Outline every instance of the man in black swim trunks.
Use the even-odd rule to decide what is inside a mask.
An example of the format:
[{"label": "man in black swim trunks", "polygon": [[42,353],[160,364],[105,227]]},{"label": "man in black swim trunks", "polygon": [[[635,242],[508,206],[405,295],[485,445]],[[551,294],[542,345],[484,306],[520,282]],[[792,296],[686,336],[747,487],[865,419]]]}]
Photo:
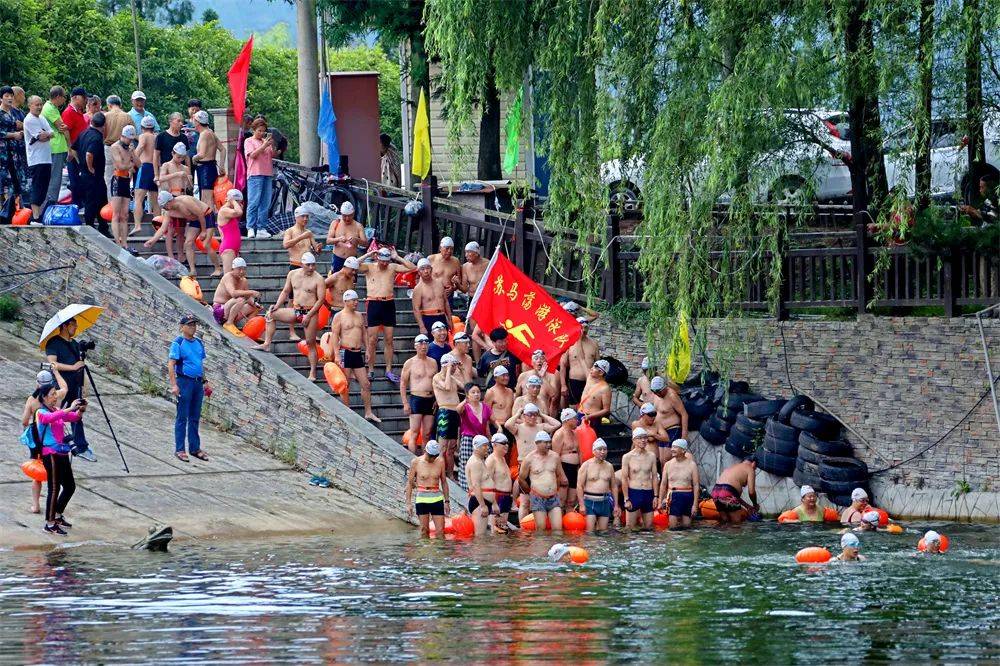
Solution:
[{"label": "man in black swim trunks", "polygon": [[[371,384],[365,369],[365,341],[366,331],[364,317],[357,311],[358,303],[358,294],[352,288],[345,291],[342,297],[344,308],[334,316],[330,326],[330,356],[341,366],[348,381],[353,378],[360,386],[366,419],[374,423],[382,422],[372,411]],[[349,397],[346,393],[341,395],[345,405],[350,406]]]},{"label": "man in black swim trunks", "polygon": [[401,373],[400,394],[403,409],[409,420],[410,437],[407,446],[411,452],[417,453],[417,440],[424,442],[430,440],[434,417],[434,406],[435,402],[432,381],[438,370],[436,361],[428,356],[429,338],[421,333],[414,338],[414,346],[416,355],[405,362]]},{"label": "man in black swim trunks", "polygon": [[[367,253],[360,258],[362,262],[359,271],[366,278],[367,306],[366,315],[369,332],[368,339],[368,361],[369,377],[374,379],[374,369],[377,340],[379,332],[383,332],[384,338],[385,377],[394,383],[399,383],[399,377],[392,372],[394,358],[393,331],[396,324],[396,314],[394,296],[394,279],[397,274],[414,270],[415,265],[401,257],[393,250],[383,247],[378,250]],[[377,258],[375,263],[366,262],[373,254]]]}]

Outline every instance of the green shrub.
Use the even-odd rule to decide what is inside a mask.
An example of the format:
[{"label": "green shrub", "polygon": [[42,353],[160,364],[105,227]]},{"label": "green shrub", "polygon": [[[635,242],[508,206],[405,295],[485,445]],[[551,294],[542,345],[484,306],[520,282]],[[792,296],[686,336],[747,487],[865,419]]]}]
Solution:
[{"label": "green shrub", "polygon": [[19,318],[21,306],[18,300],[12,294],[4,294],[0,296],[0,321],[11,322]]}]

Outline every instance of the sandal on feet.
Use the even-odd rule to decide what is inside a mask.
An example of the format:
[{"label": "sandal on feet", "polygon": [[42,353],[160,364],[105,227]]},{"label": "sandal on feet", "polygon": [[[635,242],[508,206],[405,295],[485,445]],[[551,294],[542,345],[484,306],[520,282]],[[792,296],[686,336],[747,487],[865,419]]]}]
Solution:
[{"label": "sandal on feet", "polygon": [[382,423],[382,420],[374,414],[369,414],[371,415],[366,415],[364,418],[370,422],[378,424],[378,423]]},{"label": "sandal on feet", "polygon": [[207,455],[201,450],[198,451],[191,454],[191,455],[196,458],[203,461],[208,461],[209,459]]},{"label": "sandal on feet", "polygon": [[184,462],[188,462],[190,461],[188,455],[184,452],[175,452],[175,457]]}]

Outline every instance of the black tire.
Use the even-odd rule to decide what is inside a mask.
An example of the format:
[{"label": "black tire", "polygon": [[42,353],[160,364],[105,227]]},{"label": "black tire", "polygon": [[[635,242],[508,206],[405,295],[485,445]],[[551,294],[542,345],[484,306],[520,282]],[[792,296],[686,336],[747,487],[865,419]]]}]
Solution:
[{"label": "black tire", "polygon": [[770,437],[765,435],[763,441],[763,445],[765,449],[771,452],[790,457],[797,457],[799,446],[797,442],[790,442],[787,440]]},{"label": "black tire", "polygon": [[798,429],[780,422],[774,417],[767,419],[765,429],[766,433],[777,438],[792,440],[793,439],[798,439],[799,433]]},{"label": "black tire", "polygon": [[748,447],[743,447],[739,444],[730,436],[725,445],[725,450],[732,455],[742,460],[747,458],[752,455],[755,449],[752,446]]},{"label": "black tire", "polygon": [[820,475],[824,480],[844,482],[854,482],[867,481],[869,477],[868,467],[864,462],[854,458],[840,457],[827,457],[820,464]]},{"label": "black tire", "polygon": [[727,434],[720,432],[712,426],[710,421],[703,424],[699,432],[703,440],[714,446],[722,445],[727,439]]},{"label": "black tire", "polygon": [[829,441],[818,438],[813,434],[809,432],[804,431],[799,434],[799,442],[801,447],[807,448],[811,451],[819,455],[826,457],[853,457],[853,450],[850,444],[843,440],[837,440]]},{"label": "black tire", "polygon": [[798,451],[798,458],[804,461],[818,466],[821,462],[828,457],[817,453],[816,453],[805,446],[800,444]]},{"label": "black tire", "polygon": [[827,494],[827,498],[836,505],[840,507],[846,507],[851,505],[852,501],[850,495],[835,495]]},{"label": "black tire", "polygon": [[744,431],[756,432],[762,430],[765,426],[765,421],[752,418],[744,414],[738,414],[735,424],[738,426],[743,426]]},{"label": "black tire", "polygon": [[735,422],[739,413],[737,410],[728,408],[720,405],[715,411],[715,415],[721,419],[729,423]]},{"label": "black tire", "polygon": [[689,413],[688,417],[688,425],[689,431],[698,431],[703,423],[703,419],[699,416]]},{"label": "black tire", "polygon": [[710,425],[715,429],[720,432],[728,435],[731,429],[731,425],[732,424],[720,418],[717,414],[710,417],[707,422]]},{"label": "black tire", "polygon": [[[728,392],[730,395],[747,393],[750,391],[750,387],[748,383],[744,381],[730,381],[728,385]],[[722,385],[717,385],[713,396],[715,402],[721,402],[726,393],[726,387]]]},{"label": "black tire", "polygon": [[745,404],[758,401],[763,400],[762,396],[756,394],[746,393],[731,393],[725,404],[728,408],[741,411]]},{"label": "black tire", "polygon": [[829,495],[845,495],[850,496],[854,489],[863,487],[867,489],[867,483],[856,481],[837,481],[821,479],[821,487],[823,492]]},{"label": "black tire", "polygon": [[818,492],[822,492],[822,482],[820,478],[813,476],[801,471],[796,467],[793,473],[792,478],[796,485],[800,486],[805,485],[810,485]]},{"label": "black tire", "polygon": [[742,448],[750,448],[752,451],[755,446],[755,436],[746,434],[734,427],[730,432],[727,441],[733,441],[738,444]]},{"label": "black tire", "polygon": [[826,414],[816,412],[800,411],[796,411],[791,414],[789,422],[792,426],[796,427],[803,431],[811,433],[819,439],[826,440],[835,440],[839,438],[841,433],[842,427],[839,421],[835,418]]},{"label": "black tire", "polygon": [[683,401],[685,409],[690,417],[695,416],[702,420],[708,417],[713,412],[713,403],[706,397],[702,396]]},{"label": "black tire", "polygon": [[765,450],[758,450],[755,455],[758,468],[766,472],[783,477],[791,477],[795,470],[796,459],[792,457],[782,455]]},{"label": "black tire", "polygon": [[777,414],[786,401],[783,399],[777,399],[773,400],[765,400],[744,404],[744,413],[749,417],[762,420],[773,415]]},{"label": "black tire", "polygon": [[806,396],[799,395],[789,399],[776,415],[775,420],[784,424],[788,424],[791,414],[798,409],[804,409],[813,410],[815,406],[814,402]]},{"label": "black tire", "polygon": [[796,469],[810,476],[820,479],[821,477],[819,471],[819,465],[807,462],[800,458],[797,458],[795,465]]},{"label": "black tire", "polygon": [[763,434],[763,428],[749,428],[743,425],[738,421],[731,427],[730,433],[737,431],[749,437],[753,438]]}]

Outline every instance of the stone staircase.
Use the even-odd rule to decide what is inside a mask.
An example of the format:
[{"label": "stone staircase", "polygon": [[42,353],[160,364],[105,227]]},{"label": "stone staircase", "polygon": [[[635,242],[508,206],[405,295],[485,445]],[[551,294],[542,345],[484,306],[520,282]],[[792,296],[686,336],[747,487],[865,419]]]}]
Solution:
[{"label": "stone staircase", "polygon": [[[248,262],[247,274],[251,288],[261,292],[264,306],[274,303],[281,291],[289,268],[287,251],[281,246],[281,238],[277,236],[269,239],[243,239],[240,255]],[[384,377],[383,339],[379,338],[375,367],[376,377],[372,384],[372,402],[374,414],[383,421],[377,427],[399,442],[409,426],[408,419],[403,411],[398,386]],[[413,339],[419,332],[413,313],[411,300],[405,288],[395,288],[397,324],[394,330],[394,372],[399,375],[404,362],[414,355]],[[308,359],[298,351],[295,342],[288,340],[288,325],[278,325],[272,347],[273,354],[305,376],[309,373]],[[617,467],[621,457],[632,445],[626,428],[620,422],[598,426],[597,431],[608,442],[610,459]],[[220,278],[209,277],[213,269],[207,255],[201,252],[196,252],[196,264],[205,302],[210,304]],[[148,220],[144,224],[143,233],[130,239],[130,247],[142,257],[166,253],[162,240],[149,250],[142,243],[152,235],[152,228]],[[360,415],[364,414],[363,403],[357,383],[352,383],[349,398],[351,408]],[[318,257],[318,269],[324,276],[328,272],[331,253],[325,252]],[[316,384],[329,393],[334,394],[323,378],[320,365]],[[366,296],[364,278],[357,280],[356,290],[362,299]]]}]

